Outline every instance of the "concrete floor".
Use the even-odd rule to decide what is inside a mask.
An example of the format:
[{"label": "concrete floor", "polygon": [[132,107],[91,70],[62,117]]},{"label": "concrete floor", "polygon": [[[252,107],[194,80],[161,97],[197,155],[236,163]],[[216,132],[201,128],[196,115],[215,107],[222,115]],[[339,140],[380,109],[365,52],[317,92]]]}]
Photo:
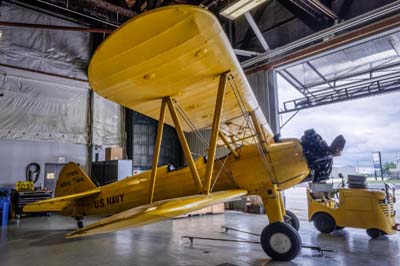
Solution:
[{"label": "concrete floor", "polygon": [[[254,244],[223,242],[216,242],[197,240],[192,247],[189,241],[180,239],[182,235],[194,235],[206,237],[251,240],[257,241],[258,237],[234,232],[224,233],[220,230],[220,226],[224,225],[248,231],[259,233],[267,223],[265,215],[255,215],[236,212],[227,212],[223,215],[211,215],[198,217],[175,219],[130,230],[76,239],[64,239],[64,234],[75,229],[76,223],[70,218],[56,215],[48,218],[37,217],[29,218],[24,218],[18,223],[13,222],[0,232],[0,265],[5,266],[30,265],[34,266],[45,265],[69,266],[90,265],[102,266],[111,265],[133,265],[137,266],[158,265],[222,265],[226,266],[241,265],[330,265],[372,265],[377,266],[400,265],[400,234],[377,240],[370,240],[364,230],[354,229],[347,229],[328,235],[318,233],[311,224],[306,221],[306,200],[303,187],[289,190],[286,194],[288,208],[296,212],[300,218],[301,224],[300,234],[304,243],[320,246],[324,248],[336,250],[338,253],[327,253],[325,257],[321,257],[314,251],[303,249],[300,255],[294,260],[290,262],[273,262],[264,253],[260,245]],[[85,223],[94,222],[96,218],[90,218]]]}]

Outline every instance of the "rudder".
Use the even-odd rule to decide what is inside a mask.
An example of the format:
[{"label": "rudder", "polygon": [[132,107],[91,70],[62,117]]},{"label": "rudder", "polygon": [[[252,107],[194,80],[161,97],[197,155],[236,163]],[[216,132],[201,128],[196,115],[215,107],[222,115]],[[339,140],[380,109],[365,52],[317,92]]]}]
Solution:
[{"label": "rudder", "polygon": [[87,191],[96,188],[96,185],[92,181],[86,174],[77,164],[73,162],[69,162],[64,166],[59,175],[56,185],[55,193],[55,197],[70,195]]}]

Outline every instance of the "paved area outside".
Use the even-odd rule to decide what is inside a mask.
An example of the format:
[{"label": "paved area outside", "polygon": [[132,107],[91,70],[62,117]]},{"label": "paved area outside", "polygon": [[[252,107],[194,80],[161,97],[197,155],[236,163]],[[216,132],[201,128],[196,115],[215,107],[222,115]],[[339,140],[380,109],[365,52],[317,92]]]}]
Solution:
[{"label": "paved area outside", "polygon": [[[319,265],[335,265],[390,266],[400,265],[400,234],[377,240],[371,240],[366,234],[364,230],[354,229],[347,229],[328,235],[318,233],[311,224],[306,221],[306,205],[305,188],[297,187],[286,192],[288,208],[297,213],[301,221],[300,234],[304,243],[320,246],[324,248],[336,250],[338,253],[329,253],[323,258],[314,251],[303,249],[301,254],[294,260],[290,262],[279,262],[271,261],[264,253],[260,245],[255,244],[220,242],[197,240],[192,247],[189,241],[180,239],[184,235],[189,235],[218,238],[251,240],[258,241],[257,237],[241,233],[231,232],[225,233],[219,227],[224,225],[247,231],[259,233],[268,222],[264,215],[245,214],[238,212],[227,212],[223,215],[212,215],[197,217],[175,219],[129,230],[77,239],[63,239],[65,234],[75,229],[76,225],[73,219],[56,215],[46,218],[39,217],[25,218],[18,223],[14,222],[0,232],[0,265],[5,266],[30,265],[28,266],[47,265],[67,266],[94,265],[98,266],[119,265],[146,266],[151,265],[218,265],[222,266],[245,265],[263,266],[268,265]],[[94,222],[97,218],[90,218],[86,223]]]}]

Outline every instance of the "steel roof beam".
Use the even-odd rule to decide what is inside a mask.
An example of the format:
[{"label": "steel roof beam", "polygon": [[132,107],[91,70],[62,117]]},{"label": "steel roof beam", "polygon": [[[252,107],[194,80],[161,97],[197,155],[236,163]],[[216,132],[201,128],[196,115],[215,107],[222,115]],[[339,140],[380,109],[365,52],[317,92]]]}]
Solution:
[{"label": "steel roof beam", "polygon": [[325,77],[312,65],[310,61],[307,61],[306,63],[321,79],[326,83],[324,84],[328,84],[329,87],[333,89],[335,89]]},{"label": "steel roof beam", "polygon": [[312,95],[310,91],[298,80],[290,73],[286,70],[282,70],[277,72],[278,73],[290,84],[297,90],[302,94],[307,97],[309,96],[307,95]]},{"label": "steel roof beam", "polygon": [[[391,3],[364,14],[333,26],[320,32],[318,32],[276,49],[262,54],[256,57],[243,62],[241,64],[243,68],[248,68],[261,63],[262,64],[246,71],[246,74],[268,70],[280,66],[318,54],[324,51],[331,50],[347,44],[370,36],[378,33],[396,28],[400,25],[400,16],[398,15],[388,18],[343,34],[327,41],[313,45],[309,45],[315,42],[347,30],[356,28],[386,16],[400,12],[400,0]],[[298,49],[298,48],[307,47],[301,50]]]},{"label": "steel roof beam", "polygon": [[[246,50],[248,48],[252,38],[254,35],[254,33],[251,27],[249,27],[243,39],[240,47],[242,50]],[[268,1],[258,7],[257,7],[256,11],[253,17],[254,17],[254,21],[258,24],[263,15],[266,8],[266,7],[272,2]]]},{"label": "steel roof beam", "polygon": [[343,2],[338,13],[338,17],[341,19],[345,19],[352,4],[353,4],[354,0],[343,0]]},{"label": "steel roof beam", "polygon": [[270,50],[270,48],[267,43],[263,35],[254,19],[250,13],[251,12],[246,12],[244,15],[247,21],[254,32],[259,42],[263,48],[266,52]]},{"label": "steel roof beam", "polygon": [[43,29],[53,30],[70,31],[87,32],[92,33],[111,33],[114,29],[96,28],[92,28],[72,27],[64,26],[50,25],[40,24],[22,23],[14,22],[0,21],[0,26],[11,27],[20,27],[24,28]]},{"label": "steel roof beam", "polygon": [[[330,79],[325,78],[323,82],[317,82],[304,87],[311,90],[313,87],[317,87],[322,85],[327,84],[332,88],[334,88],[332,86],[327,83],[332,83],[336,84],[340,81],[342,81],[367,74],[372,73],[388,70],[393,67],[400,66],[400,62],[396,62],[391,64],[378,67],[369,70],[363,71],[361,71],[347,75],[338,76],[334,78]],[[358,68],[360,66],[358,66],[354,68]],[[333,86],[336,88],[337,88],[337,86]]]},{"label": "steel roof beam", "polygon": [[396,75],[385,79],[371,81],[366,84],[362,86],[356,86],[344,88],[336,92],[329,91],[316,96],[313,98],[308,97],[297,99],[292,100],[284,102],[284,110],[278,112],[282,114],[315,107],[330,104],[352,100],[385,93],[400,91],[400,76],[397,72]]},{"label": "steel roof beam", "polygon": [[298,18],[307,26],[312,30],[315,32],[319,31],[329,25],[327,20],[322,19],[321,17],[316,15],[311,12],[306,8],[302,5],[307,5],[309,3],[302,1],[298,2],[291,0],[278,0],[279,3]]}]

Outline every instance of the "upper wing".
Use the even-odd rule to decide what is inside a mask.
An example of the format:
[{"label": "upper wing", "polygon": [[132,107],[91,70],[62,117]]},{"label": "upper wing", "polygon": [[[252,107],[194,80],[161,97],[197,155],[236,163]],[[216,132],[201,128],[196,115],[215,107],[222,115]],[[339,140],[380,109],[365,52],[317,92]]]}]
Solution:
[{"label": "upper wing", "polygon": [[131,209],[101,220],[100,221],[66,235],[67,238],[77,237],[114,231],[130,227],[135,227],[164,220],[188,213],[192,211],[201,209],[205,207],[224,202],[243,196],[247,194],[247,190],[227,190],[225,191],[216,192],[206,195],[199,195],[177,198],[155,202],[151,204]]},{"label": "upper wing", "polygon": [[[243,122],[243,113],[237,101],[237,96],[243,100],[245,111],[255,111],[259,121],[264,127],[265,133],[271,137],[269,126],[226,36],[217,18],[210,12],[201,8],[185,5],[176,5],[163,8],[159,8],[135,17],[111,34],[100,46],[92,58],[89,68],[89,81],[92,88],[100,95],[119,104],[142,113],[155,119],[159,117],[161,98],[167,96],[174,98],[179,105],[183,109],[197,129],[207,128],[212,125],[214,109],[219,79],[218,75],[228,70],[231,75],[228,84],[233,83],[240,95],[235,95],[229,87],[227,89],[221,118],[223,131],[229,135],[241,135],[244,129],[239,127]],[[172,119],[167,116],[165,122],[173,126]],[[183,124],[184,130],[188,132],[193,130],[187,125]]]},{"label": "upper wing", "polygon": [[86,197],[97,194],[101,192],[101,191],[100,187],[95,189],[89,190],[84,192],[65,196],[58,197],[46,200],[44,200],[32,203],[24,206],[23,211],[26,212],[38,212],[57,211],[61,211],[71,204],[74,200],[80,199]]}]

